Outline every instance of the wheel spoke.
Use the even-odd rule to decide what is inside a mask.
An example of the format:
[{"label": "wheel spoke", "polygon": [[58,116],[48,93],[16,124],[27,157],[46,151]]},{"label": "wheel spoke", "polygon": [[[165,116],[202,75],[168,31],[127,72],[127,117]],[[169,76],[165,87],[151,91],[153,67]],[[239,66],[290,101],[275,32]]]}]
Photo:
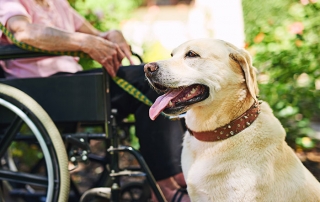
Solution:
[{"label": "wheel spoke", "polygon": [[20,128],[23,123],[22,119],[20,119],[17,115],[15,118],[8,128],[3,137],[5,137],[6,138],[2,138],[0,142],[1,147],[0,150],[0,157],[2,157],[4,155],[11,143],[14,139],[17,133],[20,129]]},{"label": "wheel spoke", "polygon": [[43,176],[39,176],[34,174],[23,173],[10,171],[6,170],[0,170],[0,179],[12,182],[20,183],[25,184],[33,185],[43,187],[47,187],[48,185],[48,181],[47,177]]}]

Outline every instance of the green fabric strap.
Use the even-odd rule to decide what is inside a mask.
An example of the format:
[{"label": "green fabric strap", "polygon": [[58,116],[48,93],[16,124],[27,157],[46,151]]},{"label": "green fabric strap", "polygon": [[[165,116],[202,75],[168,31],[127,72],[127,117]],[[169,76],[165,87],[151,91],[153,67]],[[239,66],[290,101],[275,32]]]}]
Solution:
[{"label": "green fabric strap", "polygon": [[[83,58],[89,58],[91,57],[87,54],[83,52],[79,51],[48,51],[37,48],[27,44],[19,41],[14,38],[13,34],[6,29],[5,26],[4,27],[0,21],[0,28],[3,33],[17,46],[23,49],[34,52],[38,52],[51,54],[56,55],[64,55],[75,56]],[[121,88],[134,97],[145,104],[151,107],[152,103],[145,95],[144,95],[137,89],[129,83],[123,79],[117,76],[112,78],[116,84],[118,84]]]}]

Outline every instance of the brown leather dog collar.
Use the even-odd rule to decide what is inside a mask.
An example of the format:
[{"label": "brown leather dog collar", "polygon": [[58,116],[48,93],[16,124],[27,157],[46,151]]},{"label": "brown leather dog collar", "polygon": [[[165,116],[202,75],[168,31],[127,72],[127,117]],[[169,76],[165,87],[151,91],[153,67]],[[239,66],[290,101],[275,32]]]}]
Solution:
[{"label": "brown leather dog collar", "polygon": [[205,141],[210,142],[223,140],[236,135],[248,127],[255,121],[258,116],[260,112],[260,107],[261,101],[253,103],[253,104],[249,109],[240,116],[229,123],[212,131],[209,131],[197,132],[190,130],[187,126],[187,128],[191,135],[192,135],[197,139],[201,141]]}]

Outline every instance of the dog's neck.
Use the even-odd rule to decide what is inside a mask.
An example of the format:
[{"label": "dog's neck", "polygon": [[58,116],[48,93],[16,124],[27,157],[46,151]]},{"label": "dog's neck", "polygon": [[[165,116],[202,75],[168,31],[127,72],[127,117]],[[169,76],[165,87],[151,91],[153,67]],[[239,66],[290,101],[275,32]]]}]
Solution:
[{"label": "dog's neck", "polygon": [[251,107],[241,115],[227,124],[213,130],[208,131],[204,131],[198,132],[190,130],[187,125],[188,132],[192,135],[197,139],[201,141],[209,142],[213,142],[223,140],[231,137],[236,135],[242,131],[250,126],[257,118],[260,112],[260,102],[255,101]]},{"label": "dog's neck", "polygon": [[214,130],[229,123],[234,120],[240,116],[252,106],[255,101],[250,95],[247,95],[246,98],[240,101],[238,100],[216,100],[208,106],[202,106],[191,109],[187,112],[186,119],[186,123],[189,129],[199,132],[202,131],[209,131]]}]

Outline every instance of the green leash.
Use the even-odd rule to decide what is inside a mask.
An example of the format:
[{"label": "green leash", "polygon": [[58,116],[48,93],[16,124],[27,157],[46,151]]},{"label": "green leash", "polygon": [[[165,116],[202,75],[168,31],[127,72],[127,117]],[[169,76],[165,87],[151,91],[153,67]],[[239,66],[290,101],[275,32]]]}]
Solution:
[{"label": "green leash", "polygon": [[[18,47],[29,51],[36,52],[46,53],[56,55],[64,55],[75,56],[83,58],[91,58],[89,55],[83,52],[79,51],[48,51],[37,48],[27,44],[19,41],[14,38],[13,34],[6,29],[5,26],[4,27],[0,21],[0,27],[2,32]],[[129,83],[123,79],[117,76],[112,78],[117,85],[118,85],[124,90],[135,98],[147,105],[150,106],[152,105],[152,102],[144,95],[137,89]]]}]

